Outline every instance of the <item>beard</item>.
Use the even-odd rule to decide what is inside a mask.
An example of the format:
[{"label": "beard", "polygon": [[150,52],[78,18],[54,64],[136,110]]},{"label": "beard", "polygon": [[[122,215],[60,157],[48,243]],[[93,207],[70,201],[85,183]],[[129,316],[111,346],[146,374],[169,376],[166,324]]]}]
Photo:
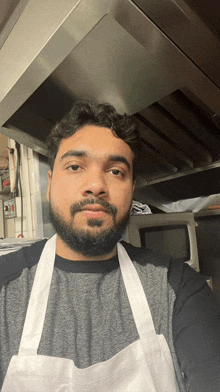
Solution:
[{"label": "beard", "polygon": [[[130,215],[130,208],[118,222],[116,220],[117,208],[106,201],[101,199],[86,199],[78,203],[73,203],[70,208],[71,218],[70,223],[66,222],[61,216],[56,208],[53,207],[51,200],[50,199],[49,205],[50,219],[57,233],[67,246],[73,250],[85,256],[91,257],[108,255],[112,251],[122,236],[128,223]],[[102,219],[87,218],[87,223],[89,227],[96,227],[100,229],[93,233],[88,229],[74,228],[74,217],[77,212],[82,210],[82,208],[90,204],[98,204],[106,208],[108,213],[112,215],[112,224],[110,227],[101,229],[104,223]]]}]

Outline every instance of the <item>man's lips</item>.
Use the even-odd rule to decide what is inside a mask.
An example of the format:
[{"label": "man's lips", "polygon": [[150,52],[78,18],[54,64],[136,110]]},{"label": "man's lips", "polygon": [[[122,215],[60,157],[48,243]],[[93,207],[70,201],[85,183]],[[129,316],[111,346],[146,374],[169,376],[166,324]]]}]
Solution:
[{"label": "man's lips", "polygon": [[105,213],[109,213],[109,211],[105,208],[100,205],[88,205],[84,207],[79,211],[82,211],[83,215],[89,218],[98,218],[102,217]]},{"label": "man's lips", "polygon": [[103,200],[96,200],[92,199],[85,199],[80,202],[76,203],[74,203],[71,207],[71,215],[73,218],[75,214],[79,213],[85,216],[93,218],[105,217],[106,214],[110,215],[115,220],[116,215],[117,211],[116,207],[108,203],[107,201]]}]

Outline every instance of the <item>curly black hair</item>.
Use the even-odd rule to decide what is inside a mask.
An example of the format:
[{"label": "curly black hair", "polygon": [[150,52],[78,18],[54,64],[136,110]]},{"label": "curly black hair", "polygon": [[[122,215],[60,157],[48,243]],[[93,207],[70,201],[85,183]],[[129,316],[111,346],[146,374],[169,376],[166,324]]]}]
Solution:
[{"label": "curly black hair", "polygon": [[105,103],[101,103],[97,104],[89,101],[77,101],[70,112],[58,123],[57,123],[48,136],[46,141],[48,152],[48,158],[51,170],[53,170],[54,164],[59,147],[60,144],[63,139],[68,138],[77,132],[78,130],[87,125],[92,125],[109,128],[114,132],[115,136],[121,139],[128,144],[133,152],[133,179],[135,179],[137,172],[137,155],[141,145],[139,133],[137,125],[131,116],[118,114],[112,105]]}]

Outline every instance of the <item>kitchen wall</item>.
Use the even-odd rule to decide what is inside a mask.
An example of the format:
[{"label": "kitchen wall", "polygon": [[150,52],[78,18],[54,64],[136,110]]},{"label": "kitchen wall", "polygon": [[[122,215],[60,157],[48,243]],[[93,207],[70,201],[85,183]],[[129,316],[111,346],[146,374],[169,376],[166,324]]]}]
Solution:
[{"label": "kitchen wall", "polygon": [[[38,154],[31,149],[23,145],[20,145],[21,153],[20,171],[21,175],[21,189],[19,188],[19,196],[15,198],[16,204],[16,218],[5,219],[5,238],[16,237],[21,236],[22,222],[23,221],[23,236],[26,238],[42,238],[44,235],[43,231],[42,208],[40,185],[40,178]],[[10,153],[9,160],[9,167],[11,186],[11,191],[13,190],[16,173],[12,156]],[[15,146],[15,141],[9,138],[8,144],[10,148],[14,148],[15,152],[15,162],[17,162],[17,152]],[[22,202],[23,204],[23,220],[22,218]],[[22,190],[22,198],[21,195],[21,191]]]}]

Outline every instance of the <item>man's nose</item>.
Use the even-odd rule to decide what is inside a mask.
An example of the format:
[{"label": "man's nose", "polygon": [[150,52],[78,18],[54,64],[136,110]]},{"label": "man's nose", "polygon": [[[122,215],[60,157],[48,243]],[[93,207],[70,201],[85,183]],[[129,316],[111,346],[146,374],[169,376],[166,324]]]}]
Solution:
[{"label": "man's nose", "polygon": [[93,172],[88,173],[86,181],[83,188],[83,196],[94,195],[92,196],[99,197],[97,196],[106,197],[108,194],[108,190],[106,181],[104,173],[99,171],[100,170],[93,170]]}]

